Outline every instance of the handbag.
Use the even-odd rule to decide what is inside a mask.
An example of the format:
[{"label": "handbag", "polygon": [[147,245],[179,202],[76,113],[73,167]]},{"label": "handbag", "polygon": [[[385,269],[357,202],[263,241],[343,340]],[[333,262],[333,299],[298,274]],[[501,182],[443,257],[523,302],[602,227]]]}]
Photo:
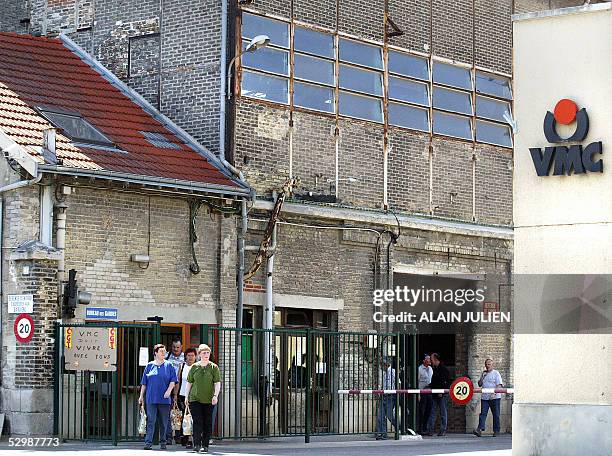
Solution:
[{"label": "handbag", "polygon": [[170,416],[172,426],[172,430],[177,431],[175,430],[180,430],[182,425],[182,413],[178,407],[178,406],[175,400]]},{"label": "handbag", "polygon": [[146,434],[147,424],[147,417],[146,412],[144,406],[141,405],[140,410],[140,417],[138,427],[138,431],[139,435],[144,435]]},{"label": "handbag", "polygon": [[192,435],[193,431],[193,423],[192,416],[190,412],[189,406],[190,405],[186,404],[185,410],[182,422],[183,435],[188,436]]}]

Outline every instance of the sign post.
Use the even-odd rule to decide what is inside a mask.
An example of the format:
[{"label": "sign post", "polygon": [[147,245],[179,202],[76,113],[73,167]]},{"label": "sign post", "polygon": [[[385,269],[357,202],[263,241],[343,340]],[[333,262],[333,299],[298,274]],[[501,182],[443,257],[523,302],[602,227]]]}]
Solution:
[{"label": "sign post", "polygon": [[32,339],[34,331],[34,323],[32,317],[28,314],[22,313],[16,317],[14,325],[14,333],[16,338],[18,342],[23,343],[28,343]]},{"label": "sign post", "polygon": [[455,404],[460,405],[465,405],[470,402],[472,398],[474,393],[474,389],[472,381],[467,377],[458,377],[452,384],[449,391],[451,399]]}]

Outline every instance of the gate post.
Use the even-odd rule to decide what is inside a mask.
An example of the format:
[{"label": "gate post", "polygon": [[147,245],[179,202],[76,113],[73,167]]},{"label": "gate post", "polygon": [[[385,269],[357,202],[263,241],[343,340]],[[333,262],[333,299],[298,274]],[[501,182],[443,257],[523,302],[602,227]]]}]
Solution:
[{"label": "gate post", "polygon": [[53,434],[59,437],[59,419],[60,383],[61,376],[60,361],[61,363],[60,350],[63,342],[60,339],[60,334],[61,330],[60,323],[56,321],[54,324],[54,346],[53,369],[53,383],[54,387],[53,402]]},{"label": "gate post", "polygon": [[[401,349],[400,340],[400,334],[396,332],[395,336],[395,365],[395,387],[397,391],[400,387],[399,381],[400,379],[399,375],[400,371],[400,347]],[[394,439],[399,441],[400,429],[399,417],[400,401],[400,395],[396,390],[395,398],[395,424],[395,434]],[[403,409],[402,416],[402,420],[404,420],[405,411]],[[406,402],[402,401],[403,405]],[[402,385],[402,389],[405,387]]]},{"label": "gate post", "polygon": [[310,443],[310,435],[311,399],[311,394],[313,378],[313,375],[311,371],[311,363],[310,361],[313,354],[313,350],[311,338],[311,332],[310,328],[306,328],[306,372],[308,373],[308,377],[306,380],[306,393],[305,422],[305,443]]},{"label": "gate post", "polygon": [[111,402],[112,400],[111,409],[111,430],[113,445],[117,447],[118,441],[117,424],[121,425],[121,420],[117,420],[117,413],[118,409],[117,404],[118,390],[117,392],[118,384],[117,377],[119,372],[116,370],[112,372],[112,376],[111,389],[112,389],[111,396]]}]

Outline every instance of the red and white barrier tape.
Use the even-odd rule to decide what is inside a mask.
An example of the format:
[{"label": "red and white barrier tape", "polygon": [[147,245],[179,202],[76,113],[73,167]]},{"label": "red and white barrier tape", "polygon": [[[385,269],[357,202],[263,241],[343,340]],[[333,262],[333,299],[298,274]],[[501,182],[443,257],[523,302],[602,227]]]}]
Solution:
[{"label": "red and white barrier tape", "polygon": [[[373,394],[373,395],[388,394],[438,394],[449,393],[449,389],[410,389],[388,390],[360,390],[352,389],[350,390],[338,390],[338,394],[346,395]],[[475,388],[474,393],[505,393],[510,394],[514,393],[514,388]]]}]

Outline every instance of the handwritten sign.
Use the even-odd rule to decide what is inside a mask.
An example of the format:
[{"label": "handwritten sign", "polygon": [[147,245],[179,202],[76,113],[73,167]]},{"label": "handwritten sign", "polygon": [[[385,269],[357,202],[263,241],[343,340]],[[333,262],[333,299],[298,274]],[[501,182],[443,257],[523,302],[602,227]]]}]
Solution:
[{"label": "handwritten sign", "polygon": [[117,360],[117,328],[95,327],[70,327],[65,329],[65,338],[64,351],[66,366],[66,370],[81,371],[87,370],[94,371],[115,371]]},{"label": "handwritten sign", "polygon": [[8,295],[8,313],[10,314],[33,313],[33,297],[32,293],[27,295]]}]

